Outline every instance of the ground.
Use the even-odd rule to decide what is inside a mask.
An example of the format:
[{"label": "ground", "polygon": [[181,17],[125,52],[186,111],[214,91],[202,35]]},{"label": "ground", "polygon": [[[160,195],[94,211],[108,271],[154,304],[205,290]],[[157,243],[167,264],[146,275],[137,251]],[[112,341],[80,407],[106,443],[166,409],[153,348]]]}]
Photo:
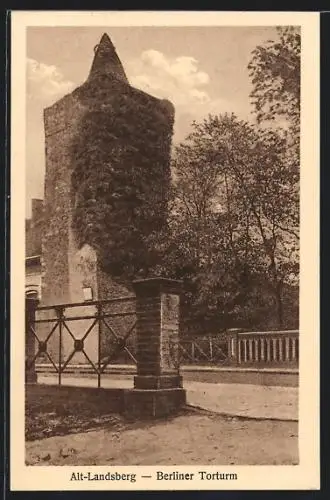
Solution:
[{"label": "ground", "polygon": [[[218,372],[207,373],[196,370],[192,373],[183,373],[183,384],[187,394],[187,400],[190,405],[201,407],[215,413],[245,417],[276,420],[298,420],[298,386],[287,386],[255,384],[249,382],[250,375],[248,371],[244,373],[245,383],[227,383],[219,382],[219,374],[221,379],[223,374]],[[102,388],[107,389],[133,388],[133,375],[113,375],[102,377]],[[62,385],[78,387],[85,391],[87,387],[96,387],[97,381],[95,377],[69,374],[62,376]],[[39,385],[58,387],[58,381],[56,376],[38,374]],[[76,403],[80,405],[80,396]],[[276,373],[271,375],[276,379]]]},{"label": "ground", "polygon": [[43,439],[42,446],[39,440],[27,443],[27,463],[43,465],[195,465],[290,465],[298,463],[297,435],[297,423],[291,422],[246,420],[209,414],[192,414],[186,413],[170,420],[134,425],[114,429],[112,425],[93,431]]},{"label": "ground", "polygon": [[50,401],[45,392],[27,391],[26,418],[26,464],[31,465],[196,465],[287,465],[298,464],[298,423],[294,421],[263,419],[253,419],[244,417],[220,415],[214,412],[194,409],[188,406],[177,416],[166,420],[138,422],[127,422],[117,413],[108,411],[106,405],[102,406],[99,401],[92,405],[90,399],[83,399],[83,390],[79,389],[79,408],[76,400],[69,400],[63,391],[56,401]]}]

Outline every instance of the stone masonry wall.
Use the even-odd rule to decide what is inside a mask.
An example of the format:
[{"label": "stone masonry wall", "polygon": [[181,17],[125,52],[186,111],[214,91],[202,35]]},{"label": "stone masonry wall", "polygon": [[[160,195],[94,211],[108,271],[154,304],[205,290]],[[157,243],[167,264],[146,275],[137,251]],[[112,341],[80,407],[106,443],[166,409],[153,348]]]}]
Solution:
[{"label": "stone masonry wall", "polygon": [[[71,159],[70,154],[71,140],[74,135],[81,111],[79,101],[74,92],[45,110],[44,115],[46,159],[46,168],[44,198],[44,219],[45,223],[42,244],[42,305],[53,305],[71,302],[69,267],[69,250],[71,210]],[[49,344],[49,350],[57,361],[59,355],[58,332],[51,337]],[[62,356],[65,356],[71,347],[71,342],[64,334]],[[49,311],[49,316],[54,317],[54,311]]]},{"label": "stone masonry wall", "polygon": [[42,246],[43,279],[42,284],[42,295],[44,304],[54,304],[66,302],[70,302],[69,275],[69,243],[71,200],[71,165],[70,148],[72,137],[75,133],[75,128],[79,119],[80,109],[79,102],[72,93],[45,110],[44,114],[45,132],[46,159],[45,194],[44,208],[45,228]]}]

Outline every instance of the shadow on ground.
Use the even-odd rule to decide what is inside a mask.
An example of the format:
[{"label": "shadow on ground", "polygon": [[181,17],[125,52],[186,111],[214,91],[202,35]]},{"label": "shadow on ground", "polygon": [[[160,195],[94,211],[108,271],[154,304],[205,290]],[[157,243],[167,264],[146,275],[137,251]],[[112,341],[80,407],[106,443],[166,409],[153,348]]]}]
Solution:
[{"label": "shadow on ground", "polygon": [[[130,428],[141,428],[150,425],[150,420],[140,421],[131,421],[121,415],[123,401],[122,400],[122,389],[100,389],[80,387],[61,386],[53,386],[38,384],[33,384],[26,386],[25,401],[25,441],[32,441],[50,437],[91,431],[102,428],[114,431],[119,431]],[[153,425],[170,420],[176,417],[168,417],[153,421]],[[194,412],[193,408],[186,407],[179,413],[182,415]]]}]

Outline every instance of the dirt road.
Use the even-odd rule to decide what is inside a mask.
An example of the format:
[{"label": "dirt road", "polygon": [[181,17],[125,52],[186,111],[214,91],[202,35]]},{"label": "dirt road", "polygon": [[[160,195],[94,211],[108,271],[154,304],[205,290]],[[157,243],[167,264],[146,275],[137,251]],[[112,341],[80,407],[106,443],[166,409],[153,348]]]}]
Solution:
[{"label": "dirt road", "polygon": [[27,442],[26,451],[26,460],[29,465],[197,465],[291,465],[298,464],[298,426],[297,422],[262,420],[252,420],[233,417],[225,417],[205,412],[183,414],[170,420],[136,424],[132,424],[116,429],[110,426],[98,430],[49,438]]}]

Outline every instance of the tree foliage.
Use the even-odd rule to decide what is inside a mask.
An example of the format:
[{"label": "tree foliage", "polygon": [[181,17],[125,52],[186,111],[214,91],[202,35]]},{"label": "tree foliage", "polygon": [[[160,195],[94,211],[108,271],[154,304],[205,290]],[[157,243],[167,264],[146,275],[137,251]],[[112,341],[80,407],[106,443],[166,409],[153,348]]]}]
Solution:
[{"label": "tree foliage", "polygon": [[279,40],[275,41],[269,41],[263,45],[257,46],[253,52],[251,60],[248,66],[253,87],[251,95],[252,101],[259,122],[276,120],[280,116],[288,120],[289,124],[297,129],[299,125],[300,115],[300,68],[301,40],[300,33],[296,28],[290,27],[278,28]]},{"label": "tree foliage", "polygon": [[300,28],[292,27],[278,27],[278,40],[268,42],[255,48],[248,66],[252,84],[251,101],[259,124],[270,123],[278,127],[287,140],[286,160],[292,169],[298,170],[300,158],[300,126],[301,52],[301,41]]},{"label": "tree foliage", "polygon": [[231,115],[210,116],[201,123],[195,123],[187,140],[176,149],[173,164],[175,183],[174,199],[170,222],[173,252],[168,252],[168,258],[172,259],[168,265],[177,277],[185,279],[187,288],[186,305],[193,313],[189,319],[192,324],[203,323],[211,329],[233,326],[257,324],[271,302],[276,310],[275,314],[277,326],[282,327],[284,323],[282,292],[293,284],[298,271],[297,264],[296,231],[297,209],[297,179],[285,162],[286,140],[274,130],[256,127]]}]

